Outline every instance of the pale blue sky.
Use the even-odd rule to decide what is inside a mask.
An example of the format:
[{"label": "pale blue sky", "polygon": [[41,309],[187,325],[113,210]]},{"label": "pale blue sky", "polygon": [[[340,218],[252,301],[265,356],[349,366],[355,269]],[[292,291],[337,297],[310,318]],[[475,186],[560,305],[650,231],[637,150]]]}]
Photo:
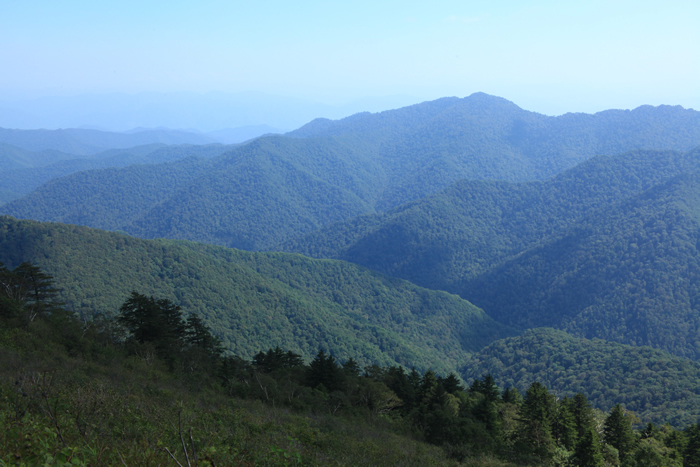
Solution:
[{"label": "pale blue sky", "polygon": [[552,114],[574,111],[592,112],[609,108],[632,108],[642,104],[676,104],[700,108],[700,2],[694,1],[451,1],[416,2],[398,1],[247,1],[76,1],[0,1],[0,98],[7,99],[88,93],[157,91],[234,92],[255,91],[337,104],[359,98],[405,94],[424,100],[450,95],[463,97],[479,90],[506,98],[526,109]]}]

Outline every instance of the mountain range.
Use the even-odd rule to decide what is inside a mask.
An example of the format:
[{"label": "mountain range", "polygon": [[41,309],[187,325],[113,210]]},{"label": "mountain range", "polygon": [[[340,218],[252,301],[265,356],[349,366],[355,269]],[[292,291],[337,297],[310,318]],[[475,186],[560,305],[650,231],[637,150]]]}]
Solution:
[{"label": "mountain range", "polygon": [[[46,221],[73,222],[100,228],[118,229],[143,238],[179,238],[253,250],[271,249],[285,241],[336,222],[364,214],[381,212],[437,192],[460,179],[543,180],[598,154],[613,154],[637,148],[687,150],[700,144],[700,113],[678,107],[641,107],[632,111],[608,111],[592,115],[578,114],[550,117],[526,111],[504,99],[478,93],[463,99],[448,98],[375,114],[358,114],[339,121],[316,120],[284,136],[263,137],[235,148],[210,161],[201,161],[201,175],[194,179],[184,173],[179,183],[168,177],[168,188],[158,184],[158,172],[172,173],[173,165],[154,166],[149,208],[128,199],[137,193],[129,188],[138,183],[139,175],[131,169],[96,172],[88,180],[76,175],[58,179],[23,198],[3,206],[3,212],[14,216]],[[87,211],[99,213],[99,223],[81,214]],[[124,187],[118,195],[102,193],[106,188]],[[128,211],[128,204],[138,204],[140,209]]]},{"label": "mountain range", "polygon": [[[700,413],[700,396],[692,387],[700,351],[700,112],[664,106],[550,117],[526,111],[504,99],[478,93],[463,99],[447,98],[381,113],[362,113],[337,121],[317,119],[285,135],[266,135],[240,145],[150,145],[110,150],[88,158],[67,160],[56,149],[30,150],[5,145],[0,187],[11,194],[46,181],[31,192],[0,207],[3,214],[32,221],[3,217],[0,260],[12,266],[29,259],[51,273],[63,289],[60,297],[71,309],[84,314],[114,312],[132,290],[167,297],[203,317],[230,350],[247,357],[264,348],[278,345],[311,359],[320,346],[342,359],[353,357],[363,364],[404,365],[458,372],[468,381],[491,372],[500,384],[525,389],[536,378],[569,395],[584,390],[601,410],[621,400],[648,419],[688,424]],[[675,382],[671,389],[658,386],[670,378]]]}]

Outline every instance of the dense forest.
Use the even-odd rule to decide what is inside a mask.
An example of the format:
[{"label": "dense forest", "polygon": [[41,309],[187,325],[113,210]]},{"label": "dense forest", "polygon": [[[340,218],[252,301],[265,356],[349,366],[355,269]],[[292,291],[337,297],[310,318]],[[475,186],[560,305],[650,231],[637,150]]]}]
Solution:
[{"label": "dense forest", "polygon": [[222,341],[226,349],[249,359],[263,346],[279,346],[310,358],[321,346],[341,359],[352,357],[362,365],[372,363],[414,365],[423,372],[431,367],[440,372],[457,371],[469,352],[476,351],[494,340],[515,334],[512,330],[495,322],[481,310],[455,295],[421,288],[403,280],[393,279],[348,263],[311,259],[298,255],[274,253],[253,253],[185,242],[145,240],[78,226],[20,221],[5,217],[0,219],[0,260],[11,268],[28,259],[55,277],[62,286],[58,296],[70,309],[88,318],[95,313],[110,313],[117,309],[133,289],[173,300],[200,316]]},{"label": "dense forest", "polygon": [[522,393],[536,380],[564,395],[586,394],[595,408],[606,411],[617,402],[641,415],[645,421],[682,427],[694,422],[700,413],[700,395],[695,388],[700,364],[655,350],[638,348],[599,340],[577,339],[560,331],[532,331],[519,338],[500,340],[517,333],[491,319],[481,310],[454,295],[428,290],[341,261],[315,260],[298,255],[279,253],[254,253],[180,241],[145,240],[77,226],[2,219],[0,259],[11,268],[30,258],[55,277],[61,286],[55,297],[88,321],[96,316],[112,316],[133,290],[167,299],[200,316],[226,350],[249,360],[265,346],[288,349],[309,362],[321,347],[342,361],[352,359],[362,366],[369,365],[414,367],[419,371],[453,372],[468,382],[490,372],[502,387],[516,386]]},{"label": "dense forest", "polygon": [[698,249],[700,226],[697,176],[700,169],[700,149],[684,153],[661,151],[636,151],[612,157],[596,157],[545,182],[510,183],[506,182],[460,181],[443,192],[378,215],[368,215],[333,225],[282,245],[281,250],[350,261],[430,288],[450,291],[478,305],[497,321],[522,329],[545,326],[557,327],[587,338],[596,337],[628,344],[654,346],[688,358],[698,359],[697,320]]},{"label": "dense forest", "polygon": [[700,426],[690,425],[681,430],[647,423],[635,432],[636,416],[617,404],[605,413],[592,408],[584,394],[560,398],[535,381],[522,393],[514,388],[500,389],[490,375],[475,379],[467,389],[454,374],[440,375],[430,370],[423,373],[397,366],[360,366],[352,359],[340,362],[321,348],[308,364],[298,354],[278,348],[258,351],[250,361],[224,352],[219,342],[196,313],[185,316],[181,307],[169,300],[132,292],[113,318],[103,317],[90,321],[81,320],[57,303],[54,279],[26,261],[12,270],[0,266],[0,405],[0,419],[5,429],[0,434],[0,459],[4,464],[85,465],[148,465],[173,463],[180,465],[406,465],[562,465],[585,466],[623,465],[694,466],[700,454]]},{"label": "dense forest", "polygon": [[318,119],[286,135],[267,135],[239,145],[190,145],[187,133],[167,130],[120,135],[88,130],[20,131],[0,129],[0,203],[0,289],[0,427],[0,465],[417,465],[700,466],[700,112],[667,106],[550,117],[522,110],[504,99],[478,93],[463,99],[447,98],[376,114],[362,113],[337,121]]},{"label": "dense forest", "polygon": [[88,157],[80,157],[70,154],[59,153],[55,155],[56,151],[47,150],[39,152],[31,152],[0,143],[0,192],[6,192],[6,202],[22,197],[42,185],[56,178],[63,177],[78,172],[100,169],[123,167],[136,164],[157,164],[174,161],[192,156],[210,158],[217,156],[231,149],[231,147],[218,144],[194,146],[185,144],[168,146],[160,143],[138,146],[126,149],[110,149]]},{"label": "dense forest", "polygon": [[[4,214],[37,220],[76,223],[98,228],[118,229],[143,238],[177,238],[251,250],[270,249],[284,241],[357,215],[384,211],[437,192],[462,179],[523,181],[546,179],[598,154],[610,155],[641,148],[686,151],[700,144],[700,113],[678,107],[641,107],[632,111],[610,111],[591,115],[577,114],[549,117],[526,111],[501,98],[478,93],[463,99],[448,98],[375,114],[360,114],[335,122],[317,120],[286,136],[265,136],[235,148],[210,161],[202,161],[200,176],[192,179],[187,166],[173,172],[173,165],[149,168],[149,179],[161,171],[180,177],[159,183],[149,182],[147,194],[137,189],[144,175],[131,168],[56,179],[23,198],[2,207]],[[143,195],[148,202],[137,200]]]},{"label": "dense forest", "polygon": [[546,328],[528,330],[521,336],[496,341],[470,357],[461,372],[467,382],[489,373],[501,387],[515,387],[524,392],[533,382],[541,382],[560,397],[572,397],[579,392],[585,394],[594,407],[605,410],[619,402],[646,421],[680,427],[697,422],[700,411],[700,363],[674,356],[666,352],[648,347],[625,345],[597,339],[576,338],[562,331]]}]

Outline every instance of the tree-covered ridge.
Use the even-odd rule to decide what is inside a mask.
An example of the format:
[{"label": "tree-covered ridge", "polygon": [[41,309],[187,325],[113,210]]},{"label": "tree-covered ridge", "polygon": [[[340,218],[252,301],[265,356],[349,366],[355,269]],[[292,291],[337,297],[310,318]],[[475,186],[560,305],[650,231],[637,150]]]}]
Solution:
[{"label": "tree-covered ridge", "polygon": [[154,129],[125,133],[86,129],[73,128],[53,130],[40,129],[36,130],[27,130],[0,128],[0,143],[4,143],[30,151],[54,150],[82,156],[96,154],[104,150],[118,148],[122,149],[154,143],[171,144],[194,144],[198,145],[216,143],[213,139],[203,135],[180,130]]},{"label": "tree-covered ridge", "polygon": [[[110,230],[123,230],[124,225],[129,223],[133,217],[145,214],[163,198],[174,193],[183,184],[196,178],[207,170],[210,161],[193,157],[189,157],[175,162],[147,165],[134,165],[124,168],[113,168],[85,171],[49,181],[39,189],[20,199],[3,206],[3,211],[10,213],[29,209],[33,218],[90,226]],[[110,212],[103,209],[107,206],[122,207]]]},{"label": "tree-covered ridge", "polygon": [[286,139],[281,137],[261,138],[215,160],[214,168],[190,183],[186,184],[175,194],[122,229],[141,238],[169,238],[184,239],[252,250],[266,248],[294,235],[311,231],[330,223],[371,211],[371,166],[363,167],[366,155],[358,156],[358,148],[342,144],[330,145],[325,141],[304,141]]},{"label": "tree-covered ridge", "polygon": [[64,155],[58,160],[42,158],[38,161],[8,170],[0,171],[0,189],[13,193],[15,199],[27,194],[53,179],[70,175],[77,172],[100,169],[123,167],[136,164],[156,164],[174,161],[192,156],[204,158],[211,158],[230,150],[231,146],[226,146],[218,144],[199,146],[186,145],[168,146],[161,144],[151,144],[127,149],[114,149],[102,152],[89,157],[78,158],[74,155]]},{"label": "tree-covered ridge", "polygon": [[573,226],[566,232],[524,252],[474,279],[466,282],[461,292],[499,321],[522,327],[552,326],[567,330],[579,336],[592,337],[636,345],[648,345],[693,359],[700,359],[700,340],[696,332],[700,322],[699,314],[700,254],[698,247],[700,240],[700,170],[675,177],[607,210],[600,212]]},{"label": "tree-covered ridge", "polygon": [[564,230],[593,212],[606,209],[674,176],[700,168],[700,149],[686,153],[667,151],[634,151],[620,155],[595,157],[545,182],[514,183],[490,181],[460,181],[439,193],[381,214],[366,215],[335,224],[279,245],[277,249],[297,252],[314,257],[336,258],[353,262],[387,274],[407,279],[424,286],[457,292],[459,281],[474,277],[500,262]]},{"label": "tree-covered ridge", "polygon": [[0,174],[9,171],[27,168],[44,166],[61,160],[75,158],[76,156],[58,151],[49,149],[41,151],[31,151],[17,147],[4,143],[0,143]]},{"label": "tree-covered ridge", "polygon": [[650,151],[636,151],[613,157],[596,157],[546,182],[523,183],[463,181],[438,194],[380,215],[359,217],[285,244],[282,249],[316,256],[343,259],[431,288],[451,291],[481,307],[497,321],[523,329],[545,326],[567,329],[578,335],[665,349],[677,355],[698,359],[698,340],[694,330],[698,324],[697,291],[698,192],[697,175],[700,165],[700,149],[685,153]]},{"label": "tree-covered ridge", "polygon": [[[548,117],[528,112],[503,99],[477,94],[464,99],[448,98],[377,114],[360,114],[338,122],[316,122],[285,137],[269,135],[244,144],[219,157],[195,180],[184,174],[181,182],[151,182],[145,187],[148,209],[133,209],[127,206],[145,204],[131,199],[142,195],[134,190],[121,192],[124,203],[104,192],[111,186],[135,187],[143,176],[158,177],[159,170],[141,174],[136,170],[100,172],[98,179],[69,177],[39,188],[31,196],[5,206],[3,213],[36,220],[77,222],[94,227],[110,226],[144,238],[178,238],[253,250],[269,249],[289,239],[362,214],[380,212],[435,193],[461,179],[479,180],[494,179],[515,181],[545,179],[598,154],[610,154],[640,148],[686,150],[700,143],[698,112],[671,107],[641,108],[634,111]],[[93,216],[81,217],[82,212],[99,212],[100,222]],[[54,214],[55,199],[61,199],[61,212]],[[64,195],[76,191],[76,198]]]},{"label": "tree-covered ridge", "polygon": [[434,365],[436,370],[451,372],[472,352],[493,340],[513,334],[467,302],[454,295],[420,288],[406,282],[388,278],[348,263],[308,259],[297,255],[250,253],[182,242],[142,240],[120,234],[69,225],[17,221],[4,216],[0,230],[0,260],[11,266],[26,258],[52,274],[61,285],[60,299],[72,310],[85,315],[115,312],[132,290],[169,299],[201,317],[221,339],[224,347],[248,358],[261,348],[278,346],[295,351],[308,359],[322,346],[343,360],[352,357],[362,364],[412,364],[421,369]]},{"label": "tree-covered ridge", "polygon": [[564,332],[546,328],[527,330],[523,335],[496,341],[470,357],[461,374],[468,382],[489,372],[500,386],[517,388],[524,392],[533,382],[540,382],[560,397],[583,393],[596,408],[607,411],[619,402],[645,420],[660,424],[667,423],[680,427],[696,422],[700,413],[700,364],[656,349],[619,344],[599,339],[576,338]]}]

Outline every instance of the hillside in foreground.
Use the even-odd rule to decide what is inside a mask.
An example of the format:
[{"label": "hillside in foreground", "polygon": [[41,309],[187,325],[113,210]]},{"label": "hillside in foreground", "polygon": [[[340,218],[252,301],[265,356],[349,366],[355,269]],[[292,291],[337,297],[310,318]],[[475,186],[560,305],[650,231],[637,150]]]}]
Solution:
[{"label": "hillside in foreground", "polygon": [[89,316],[115,313],[132,291],[173,300],[189,312],[198,314],[222,340],[225,348],[250,359],[260,349],[278,346],[295,351],[308,360],[321,348],[333,353],[342,361],[351,357],[361,363],[414,365],[424,370],[431,366],[442,372],[454,371],[469,354],[496,339],[513,334],[510,330],[497,324],[476,307],[454,295],[425,289],[343,262],[311,259],[291,254],[252,253],[184,242],[141,240],[124,235],[69,225],[20,221],[4,216],[0,221],[0,260],[10,268],[28,260],[51,274],[62,289],[59,297],[72,311]]},{"label": "hillside in foreground", "polygon": [[692,465],[700,453],[700,425],[690,425],[681,430],[649,423],[636,432],[632,426],[641,421],[618,404],[606,413],[592,408],[584,394],[561,398],[539,382],[533,382],[522,395],[516,388],[499,389],[490,375],[476,380],[466,389],[455,376],[371,365],[362,369],[351,359],[341,364],[321,350],[307,366],[298,354],[277,348],[258,352],[251,361],[226,353],[197,315],[183,316],[182,309],[166,299],[158,299],[133,292],[115,317],[84,321],[55,301],[56,291],[51,277],[27,262],[11,270],[0,265],[0,391],[0,462],[4,464],[77,466],[98,465],[219,465],[363,465],[600,466],[604,465],[665,466]]}]

